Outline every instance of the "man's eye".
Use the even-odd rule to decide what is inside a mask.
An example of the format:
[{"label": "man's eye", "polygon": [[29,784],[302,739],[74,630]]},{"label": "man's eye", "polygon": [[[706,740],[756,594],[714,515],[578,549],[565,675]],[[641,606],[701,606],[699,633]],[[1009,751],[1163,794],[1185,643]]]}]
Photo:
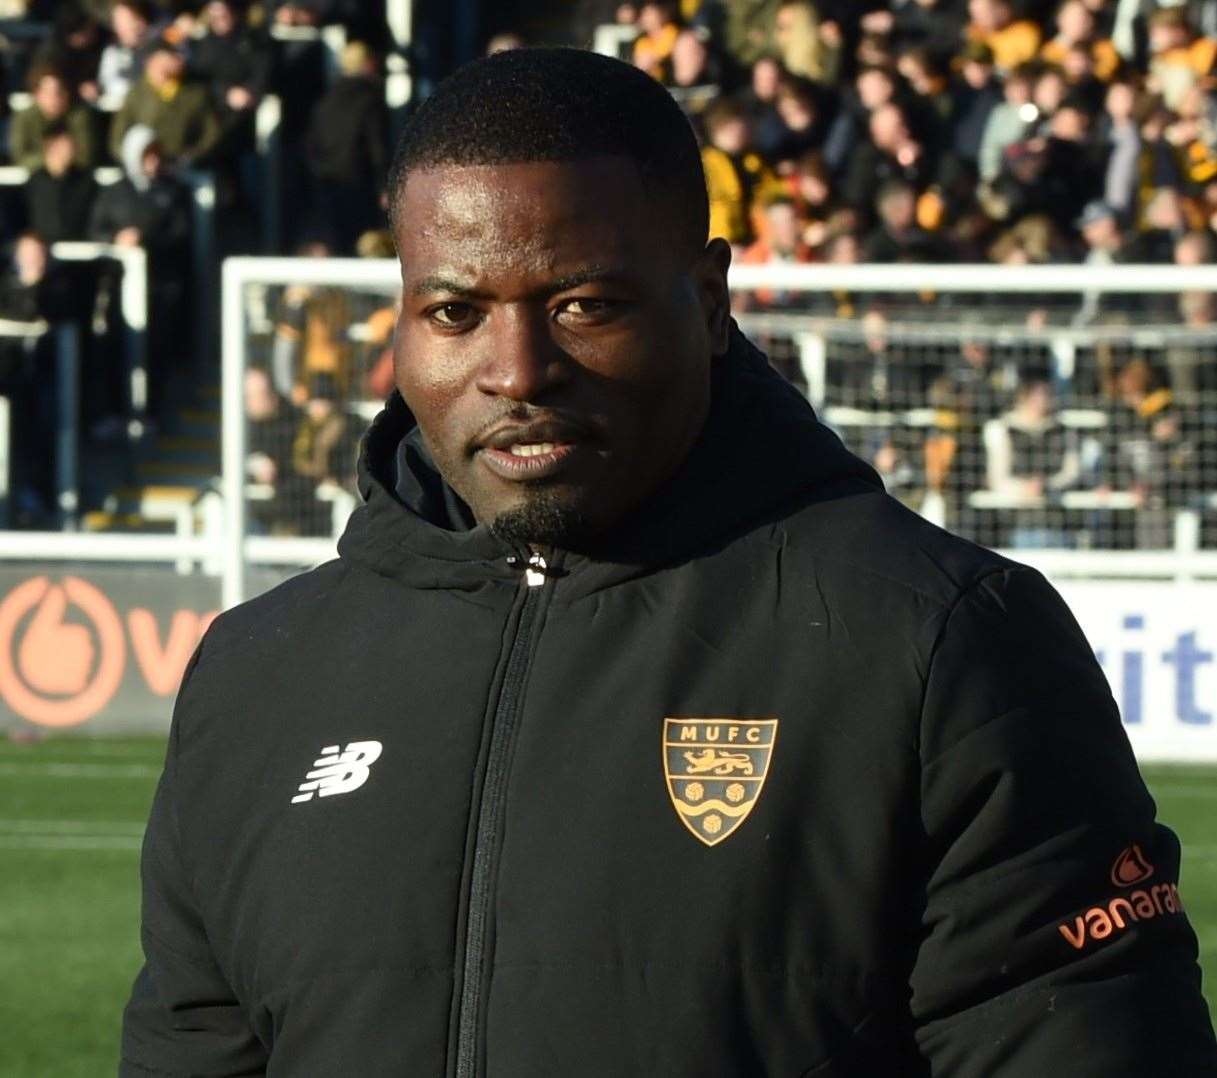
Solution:
[{"label": "man's eye", "polygon": [[558,310],[558,314],[568,314],[578,318],[590,319],[607,317],[612,313],[616,305],[613,301],[601,299],[583,298],[566,300]]},{"label": "man's eye", "polygon": [[441,326],[449,328],[459,327],[469,324],[475,316],[475,311],[471,305],[463,303],[447,303],[434,308],[430,312],[431,319]]}]

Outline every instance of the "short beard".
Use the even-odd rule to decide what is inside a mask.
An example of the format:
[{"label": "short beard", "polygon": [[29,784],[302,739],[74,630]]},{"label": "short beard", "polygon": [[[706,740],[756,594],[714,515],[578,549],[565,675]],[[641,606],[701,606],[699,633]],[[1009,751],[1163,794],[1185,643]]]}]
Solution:
[{"label": "short beard", "polygon": [[588,534],[588,521],[579,509],[562,501],[549,492],[539,491],[522,504],[497,515],[489,525],[491,532],[502,541],[514,547],[525,547],[535,545],[553,546],[573,549]]}]

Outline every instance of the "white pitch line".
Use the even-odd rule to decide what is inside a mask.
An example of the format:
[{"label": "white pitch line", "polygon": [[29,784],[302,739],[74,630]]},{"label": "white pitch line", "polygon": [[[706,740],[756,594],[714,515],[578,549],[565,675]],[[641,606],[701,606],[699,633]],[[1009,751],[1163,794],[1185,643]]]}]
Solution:
[{"label": "white pitch line", "polygon": [[81,851],[108,850],[137,851],[141,848],[142,840],[129,836],[60,836],[38,835],[10,836],[0,835],[0,849],[64,850]]},{"label": "white pitch line", "polygon": [[35,776],[59,778],[155,778],[161,774],[161,768],[146,765],[128,764],[30,762],[17,764],[0,762],[0,776]]},{"label": "white pitch line", "polygon": [[42,820],[23,818],[21,819],[0,819],[0,833],[11,834],[35,834],[88,835],[93,834],[107,836],[143,836],[144,824],[134,821],[101,821],[49,819]]}]

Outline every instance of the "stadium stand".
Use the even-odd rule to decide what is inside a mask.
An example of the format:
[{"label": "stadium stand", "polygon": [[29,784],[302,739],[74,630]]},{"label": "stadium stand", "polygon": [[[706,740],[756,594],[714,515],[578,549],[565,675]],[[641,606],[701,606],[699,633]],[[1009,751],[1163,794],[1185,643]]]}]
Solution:
[{"label": "stadium stand", "polygon": [[[508,4],[480,21],[486,50],[559,42],[613,52],[667,84],[702,138],[716,234],[730,240],[740,266],[995,263],[1086,266],[1212,264],[1217,220],[1217,6],[1208,0],[1158,6],[1101,0],[774,0],[584,3],[573,6]],[[7,526],[189,531],[205,516],[219,470],[218,260],[226,255],[392,256],[378,206],[407,64],[420,95],[443,69],[394,43],[383,8],[338,0],[16,3],[0,21],[9,167],[0,168],[0,222],[11,241],[51,243],[50,277],[73,282],[71,310],[31,311],[28,286],[9,291],[44,323],[76,325],[82,378],[75,444],[87,467],[28,467],[19,423],[12,425]],[[1148,295],[1104,293],[1080,283],[1074,295],[878,293],[763,287],[736,292],[740,315],[851,446],[878,466],[894,492],[949,526],[991,544],[1102,549],[1171,546],[1181,510],[1211,547],[1217,490],[1217,383],[1211,354],[1217,311],[1211,292]],[[350,506],[353,447],[390,385],[393,296],[383,288],[306,284],[250,288],[246,320],[250,525],[272,535],[330,536]],[[5,394],[20,412],[30,392],[30,359],[6,366]],[[10,337],[17,355],[54,351],[60,336]],[[139,312],[134,272],[123,251],[144,250],[149,268]],[[44,378],[35,394],[56,415],[55,393]],[[55,485],[74,474],[78,488],[69,498]],[[90,259],[71,243],[102,243]]]}]

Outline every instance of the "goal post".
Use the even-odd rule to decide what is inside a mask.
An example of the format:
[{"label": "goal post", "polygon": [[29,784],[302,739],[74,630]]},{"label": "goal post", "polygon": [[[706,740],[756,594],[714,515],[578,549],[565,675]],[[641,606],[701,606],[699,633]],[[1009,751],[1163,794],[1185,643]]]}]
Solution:
[{"label": "goal post", "polygon": [[[1217,444],[1207,434],[1217,413],[1217,304],[1217,266],[740,264],[731,269],[730,284],[740,326],[809,397],[847,444],[877,466],[892,492],[930,518],[1039,566],[1054,577],[1192,579],[1217,577]],[[348,449],[377,409],[401,271],[394,260],[238,257],[224,262],[222,284],[222,526],[217,535],[225,607],[246,598],[245,569],[252,564],[308,566],[333,554],[335,535],[354,501],[348,462],[290,494],[250,476],[251,419],[246,413],[246,372],[252,368],[304,402],[313,388],[336,399],[315,407],[341,416]],[[1038,378],[1051,393],[1052,451],[1014,405]],[[1050,456],[1042,483],[1028,482],[1006,458]],[[1173,402],[1157,423],[1137,414],[1138,403],[1164,390]],[[1186,469],[1177,489],[1156,489],[1154,467]],[[301,434],[289,448],[304,467],[309,437]],[[310,335],[330,340],[311,357],[302,342]],[[1171,423],[1187,434],[1170,441]]]}]

